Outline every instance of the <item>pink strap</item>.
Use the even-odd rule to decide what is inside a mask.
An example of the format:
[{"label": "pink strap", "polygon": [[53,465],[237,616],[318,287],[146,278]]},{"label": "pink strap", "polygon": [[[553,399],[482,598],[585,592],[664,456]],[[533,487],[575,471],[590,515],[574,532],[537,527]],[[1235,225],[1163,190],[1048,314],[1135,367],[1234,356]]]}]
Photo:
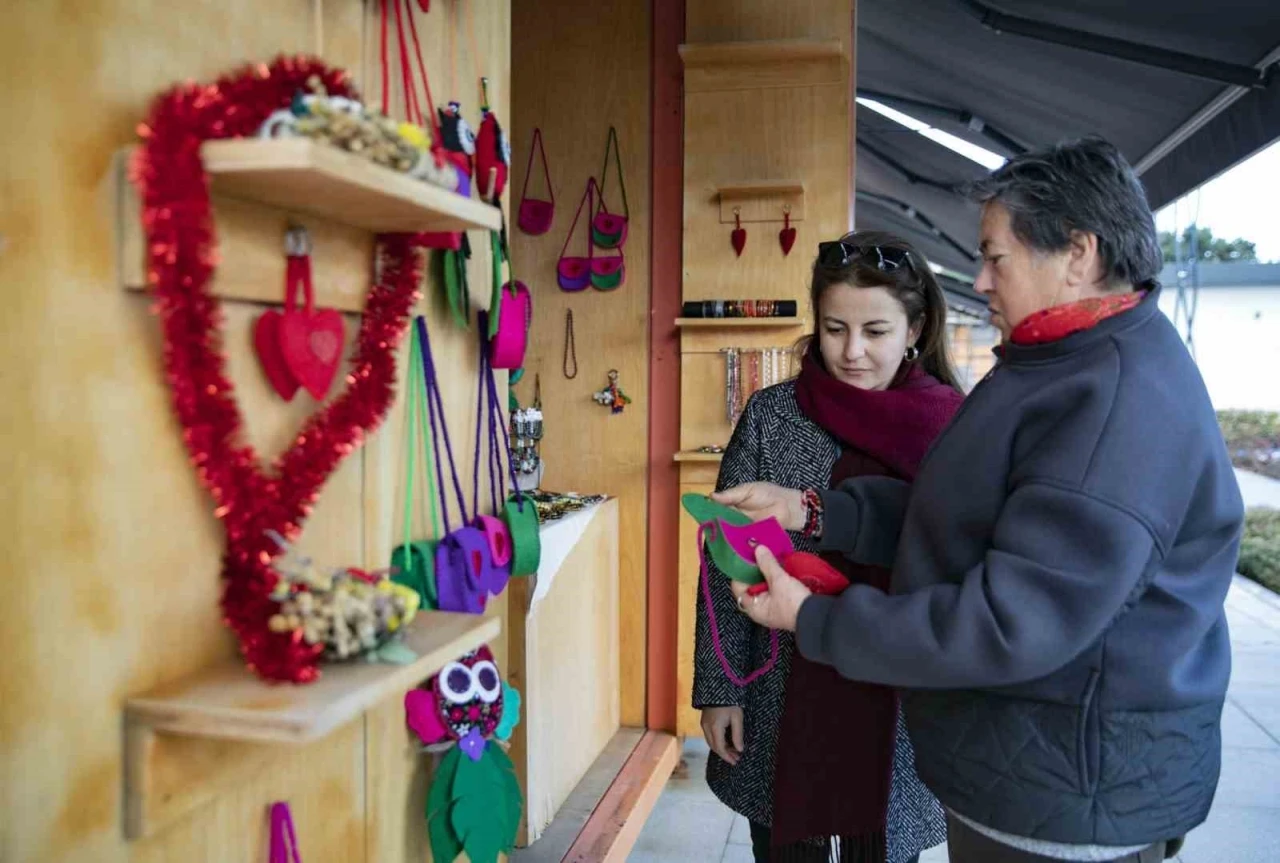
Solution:
[{"label": "pink strap", "polygon": [[286,802],[277,802],[272,804],[270,811],[271,831],[270,836],[269,863],[301,863],[300,853],[289,806]]},{"label": "pink strap", "polygon": [[[589,205],[588,212],[594,212],[595,194],[597,187],[594,177],[588,179],[586,190],[577,210],[559,257],[564,258],[575,231],[584,206]],[[590,232],[590,226],[588,225],[587,237],[588,241],[588,258],[593,257],[593,244]]]},{"label": "pink strap", "polygon": [[540,128],[535,126],[524,183],[521,195],[521,201],[526,197],[532,169],[534,156],[534,147],[540,154],[550,203],[554,204],[555,199],[549,172],[549,168],[541,133]]},{"label": "pink strap", "polygon": [[771,630],[771,654],[769,659],[763,666],[744,677],[738,676],[730,664],[723,649],[711,591],[706,559],[707,554],[704,544],[705,534],[715,532],[714,523],[707,523],[699,526],[696,542],[700,558],[700,574],[703,597],[708,613],[713,647],[726,676],[736,685],[740,687],[746,686],[770,671],[776,664],[779,651],[779,640],[777,630]]}]

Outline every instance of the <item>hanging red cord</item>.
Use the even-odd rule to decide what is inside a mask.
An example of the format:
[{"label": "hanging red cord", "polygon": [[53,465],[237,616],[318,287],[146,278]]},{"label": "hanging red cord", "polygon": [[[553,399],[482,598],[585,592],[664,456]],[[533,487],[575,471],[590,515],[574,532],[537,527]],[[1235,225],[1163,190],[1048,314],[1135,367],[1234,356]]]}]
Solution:
[{"label": "hanging red cord", "polygon": [[[415,89],[412,85],[412,73],[408,55],[408,45],[405,34],[400,0],[393,0],[395,4],[396,24],[400,48],[401,72],[404,92],[405,110],[405,119],[409,122],[413,122],[421,126],[422,122],[421,114],[417,109]],[[410,8],[408,14],[413,15]]]},{"label": "hanging red cord", "polygon": [[380,38],[381,84],[381,108],[384,116],[389,115],[389,104],[388,100],[389,88],[388,34],[388,19],[387,0],[380,0],[381,33]]},{"label": "hanging red cord", "polygon": [[431,91],[418,35],[414,16],[410,13],[409,18],[410,31],[415,49],[417,62],[421,77],[430,116],[430,128],[434,135],[434,139],[438,146],[441,139],[437,113]]}]

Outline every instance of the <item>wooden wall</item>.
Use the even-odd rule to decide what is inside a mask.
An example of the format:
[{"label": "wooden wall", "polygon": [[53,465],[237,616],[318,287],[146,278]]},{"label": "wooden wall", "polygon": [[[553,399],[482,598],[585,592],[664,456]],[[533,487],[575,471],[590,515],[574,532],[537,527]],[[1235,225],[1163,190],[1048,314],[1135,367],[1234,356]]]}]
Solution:
[{"label": "wooden wall", "polygon": [[[238,0],[181,6],[148,0],[108,0],[75,6],[20,0],[0,30],[0,109],[10,133],[0,137],[0,280],[7,305],[1,320],[6,442],[0,461],[7,491],[0,504],[6,566],[0,620],[6,651],[0,666],[0,861],[252,861],[266,858],[265,806],[277,798],[292,802],[304,859],[315,862],[427,860],[423,804],[429,774],[404,729],[402,706],[394,700],[322,740],[302,748],[264,748],[258,766],[209,805],[154,838],[126,844],[121,831],[122,700],[235,652],[217,611],[221,531],[186,459],[161,373],[158,328],[146,297],[119,289],[112,154],[133,141],[135,128],[155,94],[180,79],[206,80],[240,63],[286,52],[313,52],[353,71],[369,99],[377,97],[377,3],[369,0]],[[331,478],[301,539],[304,551],[325,562],[383,566],[400,533],[402,419],[398,407],[378,434]],[[226,349],[251,441],[269,454],[282,448],[311,407],[304,395],[288,406],[271,396],[250,349],[250,328],[261,307],[226,302]],[[260,280],[280,286],[283,215],[219,206],[219,228],[244,254],[228,250],[218,281]],[[449,373],[443,384],[454,436],[468,441],[473,431],[475,354],[474,334],[452,330],[438,304],[427,302],[438,361]],[[509,14],[506,0],[470,2],[495,108],[504,121],[509,115]],[[316,254],[317,281],[332,287],[348,279],[367,280],[369,241],[337,226],[314,226],[334,243]],[[456,1],[436,0],[422,32],[437,95],[446,95],[446,17]],[[466,30],[457,22],[458,82],[468,118],[478,117]],[[583,385],[588,383],[591,347],[585,346]],[[482,252],[472,278],[487,279]],[[217,748],[205,746],[206,763],[217,764]]]},{"label": "wooden wall", "polygon": [[[850,225],[853,167],[853,111],[852,88],[854,9],[853,0],[811,0],[782,4],[761,0],[686,0],[685,74],[683,299],[797,299],[801,318],[797,327],[780,329],[701,329],[684,331],[681,340],[681,449],[727,443],[732,430],[724,408],[724,347],[787,347],[812,327],[807,295],[810,270],[818,241],[840,237]],[[682,734],[699,734],[699,714],[691,708],[693,634],[698,571],[694,523],[684,516],[680,532],[677,729]],[[747,243],[741,256],[735,256],[718,191],[723,186],[761,181],[793,181],[804,185],[803,220],[793,221],[798,236],[791,254],[784,257],[777,238],[784,221],[780,203],[765,195],[742,201]],[[838,46],[837,56],[818,61],[782,58],[700,67],[691,50],[714,43],[795,40],[826,40]],[[707,493],[714,487],[716,465],[688,463],[681,465],[681,492]],[[770,221],[745,221],[773,210]]]},{"label": "wooden wall", "polygon": [[[535,126],[542,128],[556,201],[554,224],[548,233],[534,238],[513,227],[511,239],[519,277],[528,284],[534,299],[534,321],[525,377],[516,388],[522,405],[532,401],[535,377],[539,375],[546,422],[544,488],[614,494],[620,502],[620,645],[622,660],[622,724],[645,725],[647,411],[649,400],[648,313],[650,298],[650,5],[636,0],[512,0],[512,76],[513,214],[518,203]],[[614,292],[564,293],[556,283],[556,263],[588,178],[600,174],[609,125],[618,129],[630,207],[630,229],[625,246],[626,282]],[[622,389],[634,400],[622,415],[613,415],[590,398],[604,388],[608,369],[618,369]],[[562,374],[566,310],[573,310],[579,373],[572,381]],[[545,198],[540,164],[536,163],[530,194]],[[569,253],[584,255],[583,222]],[[611,181],[609,204],[616,211],[619,196]]]}]

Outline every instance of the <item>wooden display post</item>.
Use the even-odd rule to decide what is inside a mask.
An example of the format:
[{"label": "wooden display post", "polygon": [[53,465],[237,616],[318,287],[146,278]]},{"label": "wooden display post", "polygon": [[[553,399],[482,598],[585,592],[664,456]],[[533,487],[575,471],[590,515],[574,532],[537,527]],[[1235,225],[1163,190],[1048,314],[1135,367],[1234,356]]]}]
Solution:
[{"label": "wooden display post", "polygon": [[[794,319],[679,319],[681,360],[680,451],[674,456],[680,470],[680,493],[707,494],[714,490],[721,454],[698,452],[701,447],[727,445],[732,429],[726,406],[724,349],[790,348],[813,327],[808,302],[809,271],[818,241],[845,234],[849,220],[852,170],[852,53],[848,35],[837,38],[790,38],[724,42],[691,42],[680,47],[685,69],[684,204],[684,264],[682,301],[774,299],[795,299],[802,315]],[[691,706],[695,614],[699,572],[695,522],[680,515],[677,658],[677,733],[699,736],[699,714]],[[690,38],[701,28],[744,26],[757,19],[744,11],[727,19],[714,14],[709,2],[690,12]],[[851,4],[830,0],[797,10],[799,28],[806,17],[834,22],[847,20]],[[788,214],[798,238],[789,256],[780,249],[778,234]],[[748,234],[742,256],[736,256],[728,234],[738,218]],[[742,117],[769,134],[744,134]]]}]

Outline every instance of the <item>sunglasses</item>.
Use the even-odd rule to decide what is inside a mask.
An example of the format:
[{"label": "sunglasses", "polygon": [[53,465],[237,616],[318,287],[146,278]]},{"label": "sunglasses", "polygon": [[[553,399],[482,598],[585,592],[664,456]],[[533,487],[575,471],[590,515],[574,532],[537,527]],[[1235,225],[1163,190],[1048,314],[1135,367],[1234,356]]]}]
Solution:
[{"label": "sunglasses", "polygon": [[900,248],[877,246],[853,246],[842,241],[820,242],[818,249],[818,261],[821,266],[829,268],[841,268],[856,262],[864,264],[887,274],[905,267],[908,271],[914,273],[915,269],[908,252]]}]

